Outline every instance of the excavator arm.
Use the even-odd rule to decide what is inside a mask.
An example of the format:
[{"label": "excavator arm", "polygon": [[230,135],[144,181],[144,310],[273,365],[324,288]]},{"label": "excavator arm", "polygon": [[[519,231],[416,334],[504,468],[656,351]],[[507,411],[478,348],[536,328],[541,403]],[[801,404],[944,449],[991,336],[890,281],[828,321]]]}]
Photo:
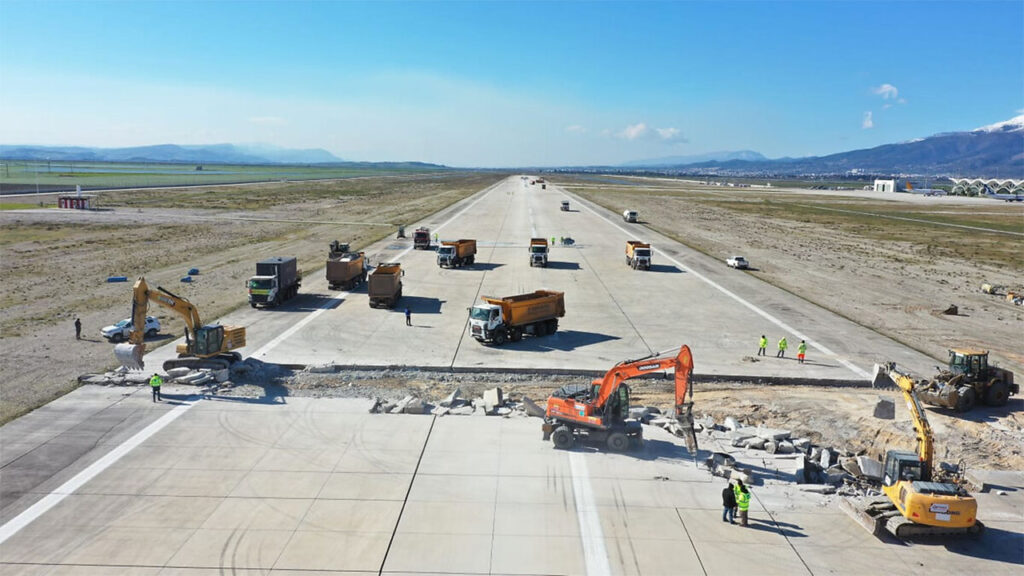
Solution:
[{"label": "excavator arm", "polygon": [[917,454],[927,475],[931,474],[934,453],[933,442],[933,434],[925,413],[914,389],[914,380],[908,375],[896,369],[895,363],[890,362],[883,365],[875,365],[875,378],[873,383],[876,387],[880,384],[888,383],[895,386],[901,391],[911,416],[917,440]]},{"label": "excavator arm", "polygon": [[186,326],[186,344],[195,339],[195,330],[202,325],[198,311],[194,305],[186,299],[175,295],[160,287],[155,290],[151,290],[143,277],[139,277],[133,287],[132,310],[132,329],[129,335],[128,342],[115,347],[115,357],[128,369],[142,369],[144,365],[143,358],[145,351],[144,337],[145,323],[150,301],[178,313],[184,319]]},{"label": "excavator arm", "polygon": [[692,356],[688,346],[683,345],[675,357],[661,357],[662,353],[636,360],[625,361],[618,364],[611,369],[599,380],[594,380],[593,385],[596,390],[594,404],[597,409],[603,409],[611,396],[616,392],[623,381],[648,373],[667,370],[674,370],[675,386],[675,401],[678,412],[680,406],[685,400],[687,393],[692,397],[692,390],[689,390],[689,381],[693,368]]}]

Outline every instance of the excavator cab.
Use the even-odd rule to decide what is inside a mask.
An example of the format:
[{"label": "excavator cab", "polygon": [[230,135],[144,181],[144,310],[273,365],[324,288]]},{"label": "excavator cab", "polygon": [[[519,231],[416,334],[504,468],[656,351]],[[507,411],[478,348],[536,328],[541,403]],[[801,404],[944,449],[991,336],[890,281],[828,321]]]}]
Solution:
[{"label": "excavator cab", "polygon": [[886,486],[891,486],[902,480],[911,481],[928,481],[924,468],[917,454],[912,452],[891,450],[887,452],[883,475],[883,484]]},{"label": "excavator cab", "polygon": [[224,336],[224,330],[223,326],[217,325],[209,325],[197,329],[194,336],[195,340],[194,354],[199,357],[216,354],[221,353]]}]

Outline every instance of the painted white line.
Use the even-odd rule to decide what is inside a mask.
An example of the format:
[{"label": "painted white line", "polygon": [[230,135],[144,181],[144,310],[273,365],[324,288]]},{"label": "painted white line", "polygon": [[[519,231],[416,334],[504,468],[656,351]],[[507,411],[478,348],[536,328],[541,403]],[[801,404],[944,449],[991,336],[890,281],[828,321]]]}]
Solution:
[{"label": "painted white line", "polygon": [[[328,299],[323,305],[295,323],[289,328],[265,344],[250,355],[250,357],[259,358],[264,356],[305,326],[329,309],[351,294],[351,292],[341,292]],[[457,219],[481,201],[506,180],[502,180],[488,188],[478,198],[440,225],[434,228],[434,232],[438,232],[453,221]],[[415,248],[410,246],[393,257],[388,258],[392,261],[398,261]]]},{"label": "painted white line", "polygon": [[584,554],[586,572],[587,576],[610,576],[611,572],[600,521],[600,516],[596,506],[584,455],[577,452],[570,452],[569,457],[570,469],[572,477],[575,504]]},{"label": "painted white line", "polygon": [[799,204],[793,205],[819,210],[870,216],[889,219],[928,224],[930,225],[948,227],[1010,235],[1020,236],[1024,236],[1024,233],[1004,230],[950,223],[946,223],[923,219],[872,213],[842,209]]},{"label": "painted white line", "polygon": [[[806,342],[810,346],[818,350],[827,356],[835,360],[859,376],[865,379],[873,378],[871,374],[843,358],[827,347],[815,341],[808,336],[790,326],[783,321],[749,302],[733,292],[702,274],[683,264],[676,259],[660,250],[652,249],[656,253],[670,261],[683,270],[704,282],[785,331]],[[593,209],[588,204],[577,197],[579,204],[596,216],[622,232],[628,237],[635,236],[632,233]]]},{"label": "painted white line", "polygon": [[193,406],[195,402],[187,402],[172,409],[161,417],[90,465],[21,513],[0,527],[0,545],[9,538],[51,509],[68,496],[115,463],[126,454],[182,415]]}]

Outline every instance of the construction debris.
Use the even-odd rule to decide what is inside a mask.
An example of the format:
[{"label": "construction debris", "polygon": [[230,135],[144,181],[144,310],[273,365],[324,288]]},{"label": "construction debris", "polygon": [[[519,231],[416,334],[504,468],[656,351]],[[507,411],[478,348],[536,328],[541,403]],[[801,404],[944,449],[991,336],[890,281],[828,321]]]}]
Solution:
[{"label": "construction debris", "polygon": [[895,402],[891,399],[880,398],[876,404],[873,415],[875,418],[891,420],[895,419]]},{"label": "construction debris", "polygon": [[547,412],[529,398],[524,396],[522,399],[522,405],[525,411],[528,416],[544,418]]}]

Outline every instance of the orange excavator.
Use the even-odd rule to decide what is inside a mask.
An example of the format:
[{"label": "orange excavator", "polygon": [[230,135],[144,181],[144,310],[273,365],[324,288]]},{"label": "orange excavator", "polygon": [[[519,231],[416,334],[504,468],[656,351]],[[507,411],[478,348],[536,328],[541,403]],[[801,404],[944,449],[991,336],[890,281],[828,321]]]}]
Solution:
[{"label": "orange excavator", "polygon": [[545,441],[551,440],[556,448],[568,450],[580,436],[592,441],[603,442],[611,451],[622,451],[642,445],[642,428],[640,422],[629,418],[630,388],[623,381],[642,375],[670,370],[674,371],[675,389],[675,416],[681,427],[690,453],[695,455],[697,450],[692,413],[692,389],[689,385],[693,369],[692,355],[688,346],[683,345],[675,356],[666,356],[667,351],[638,359],[619,362],[601,378],[593,380],[591,385],[568,385],[556,391],[547,401],[545,421],[542,427]]}]

